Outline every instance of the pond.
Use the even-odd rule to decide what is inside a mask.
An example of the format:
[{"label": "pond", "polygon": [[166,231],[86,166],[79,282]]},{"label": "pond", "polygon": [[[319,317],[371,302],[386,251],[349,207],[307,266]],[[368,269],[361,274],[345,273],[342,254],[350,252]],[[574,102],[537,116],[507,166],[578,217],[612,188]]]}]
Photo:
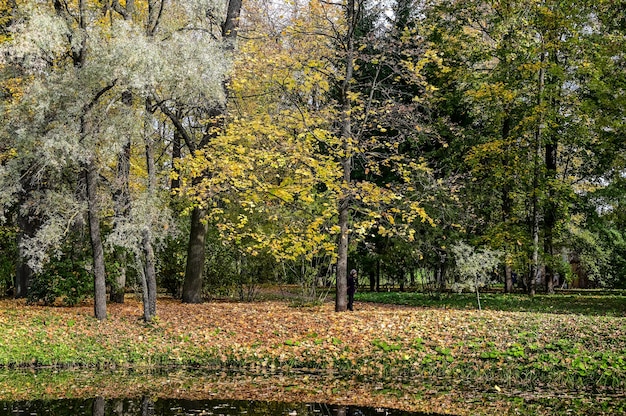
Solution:
[{"label": "pond", "polygon": [[[148,397],[133,399],[105,399],[101,397],[87,399],[70,399],[0,402],[0,416],[32,415],[79,416],[83,415],[96,416],[172,416],[176,415],[257,416],[373,416],[425,416],[425,413],[415,413],[383,408],[378,408],[334,405],[319,403],[291,403],[245,400],[204,400],[152,399]],[[429,416],[435,415],[429,412]]]},{"label": "pond", "polygon": [[512,414],[528,416],[584,414],[588,416],[626,414],[626,396],[623,391],[616,392],[552,391],[543,390],[525,391],[503,388],[484,391],[477,389],[464,389],[425,379],[388,380],[379,378],[339,377],[324,373],[245,371],[225,372],[199,368],[195,369],[163,368],[159,371],[134,369],[66,369],[0,369],[0,415],[40,415],[141,416],[176,415],[315,416],[386,416],[489,415]]}]

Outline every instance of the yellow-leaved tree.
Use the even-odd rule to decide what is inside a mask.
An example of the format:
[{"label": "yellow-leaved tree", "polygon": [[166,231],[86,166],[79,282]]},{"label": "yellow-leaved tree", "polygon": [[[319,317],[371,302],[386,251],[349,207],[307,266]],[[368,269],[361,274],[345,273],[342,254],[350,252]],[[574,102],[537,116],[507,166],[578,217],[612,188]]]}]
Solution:
[{"label": "yellow-leaved tree", "polygon": [[[424,45],[411,44],[407,33],[381,33],[372,16],[381,16],[356,0],[341,5],[311,0],[305,4],[294,3],[279,9],[249,3],[242,19],[246,36],[241,44],[231,84],[232,103],[225,132],[214,139],[201,155],[185,162],[186,190],[212,207],[211,215],[223,236],[249,254],[267,251],[278,259],[312,259],[325,255],[336,267],[336,311],[346,311],[346,290],[349,244],[372,234],[400,236],[409,241],[413,239],[415,221],[431,221],[420,203],[420,184],[429,181],[429,171],[409,145],[420,133],[420,105],[429,90],[420,73],[426,62],[436,63],[436,56]],[[398,96],[399,84],[410,85],[414,95],[407,98]],[[372,41],[381,43],[376,50],[365,50]],[[405,48],[407,53],[399,53],[392,45]],[[397,117],[407,118],[401,124]]]}]

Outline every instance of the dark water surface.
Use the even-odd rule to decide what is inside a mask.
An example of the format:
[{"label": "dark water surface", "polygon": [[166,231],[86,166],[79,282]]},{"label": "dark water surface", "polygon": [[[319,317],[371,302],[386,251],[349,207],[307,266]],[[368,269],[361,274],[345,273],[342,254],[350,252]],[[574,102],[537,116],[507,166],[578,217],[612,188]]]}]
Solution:
[{"label": "dark water surface", "polygon": [[73,415],[106,416],[128,416],[132,415],[149,416],[171,416],[175,415],[258,416],[283,415],[290,416],[437,416],[431,413],[415,413],[389,409],[331,405],[316,403],[286,403],[278,402],[218,400],[203,400],[153,399],[145,397],[136,399],[115,399],[107,400],[103,398],[83,399],[71,399],[0,402],[0,416],[15,416],[22,415],[29,416],[44,415],[67,416]]}]

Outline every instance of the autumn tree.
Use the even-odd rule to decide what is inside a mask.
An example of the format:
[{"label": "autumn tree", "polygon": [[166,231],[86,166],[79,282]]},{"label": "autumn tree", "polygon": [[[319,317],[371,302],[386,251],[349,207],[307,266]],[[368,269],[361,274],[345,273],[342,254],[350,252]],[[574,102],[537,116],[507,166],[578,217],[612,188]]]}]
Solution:
[{"label": "autumn tree", "polygon": [[[204,150],[181,165],[181,186],[185,191],[206,201],[209,223],[219,234],[221,240],[235,251],[238,262],[252,264],[255,258],[270,256],[287,268],[295,264],[306,265],[333,254],[332,210],[325,201],[335,191],[326,185],[334,180],[337,170],[333,159],[319,153],[326,145],[329,133],[319,127],[326,124],[330,114],[318,106],[328,89],[328,83],[318,71],[323,68],[322,51],[316,43],[306,42],[306,36],[295,31],[289,22],[278,24],[265,16],[264,5],[249,2],[244,11],[241,30],[245,35],[238,46],[229,92],[231,102],[224,129],[211,139]],[[194,170],[203,173],[201,178],[193,179]],[[274,11],[288,15],[293,11]]]},{"label": "autumn tree", "polygon": [[[330,252],[337,260],[337,288],[336,311],[346,310],[345,290],[350,237],[355,243],[370,232],[404,235],[407,240],[413,239],[412,222],[429,219],[420,204],[414,180],[425,175],[424,165],[415,155],[405,151],[402,144],[414,136],[416,126],[390,126],[404,108],[408,116],[410,103],[419,101],[426,88],[416,86],[404,104],[397,96],[382,99],[389,90],[381,89],[382,78],[367,75],[357,79],[355,70],[366,61],[389,79],[400,78],[406,83],[421,84],[420,69],[432,56],[405,43],[406,52],[391,63],[383,62],[389,50],[382,49],[377,56],[362,54],[363,46],[373,39],[376,25],[369,25],[368,38],[364,34],[365,21],[375,22],[381,15],[362,2],[349,2],[341,6],[319,2],[311,2],[304,6],[297,4],[280,12],[284,19],[276,24],[276,28],[245,44],[242,55],[264,50],[268,65],[258,64],[255,59],[243,60],[233,79],[233,96],[238,98],[236,110],[231,113],[232,121],[223,136],[215,139],[200,164],[205,173],[202,182],[190,188],[207,201],[213,201],[221,229],[231,240],[245,241],[250,252],[262,249],[286,258]],[[222,214],[230,207],[235,209],[227,221]],[[291,222],[291,226],[276,223],[279,217]],[[361,175],[357,178],[352,175],[356,166]],[[270,219],[269,223],[259,220],[259,216]],[[336,237],[336,245],[328,243]]]},{"label": "autumn tree", "polygon": [[[43,264],[71,229],[81,226],[84,217],[90,226],[96,291],[95,314],[100,319],[106,318],[104,254],[107,247],[123,247],[135,256],[138,272],[146,276],[146,320],[155,315],[156,282],[153,245],[170,230],[166,199],[161,198],[155,179],[168,179],[157,174],[153,150],[155,127],[160,125],[154,114],[164,103],[154,97],[199,97],[218,103],[223,97],[222,81],[225,68],[220,59],[215,60],[217,47],[211,36],[197,36],[204,31],[185,30],[207,15],[204,6],[195,2],[167,8],[155,1],[120,4],[113,2],[103,9],[100,4],[84,1],[73,3],[56,1],[43,6],[25,5],[23,19],[11,28],[15,39],[8,45],[6,56],[24,71],[29,80],[22,98],[11,107],[11,117],[4,130],[6,134],[15,136],[16,159],[5,165],[3,179],[7,185],[3,189],[7,204],[35,207],[41,214],[42,224],[34,235],[22,244],[31,265],[36,268]],[[121,188],[126,193],[128,168],[117,161],[129,157],[128,142],[138,144],[131,147],[131,155],[145,154],[143,168],[134,179],[132,197],[113,198]],[[29,172],[28,179],[32,187],[27,201],[19,203],[15,179],[20,171]],[[114,227],[103,214],[108,208],[119,214]],[[181,62],[170,59],[174,55],[184,58]],[[116,178],[121,179],[122,187],[115,185]],[[114,201],[124,208],[114,210]]]},{"label": "autumn tree", "polygon": [[[87,59],[87,39],[83,36],[93,16],[86,3],[82,1],[72,5],[56,2],[42,6],[24,5],[24,18],[13,27],[15,39],[9,44],[9,57],[33,80],[25,89],[24,95],[12,111],[13,119],[6,125],[17,137],[15,143],[22,157],[14,160],[13,171],[30,172],[27,176],[28,186],[24,188],[29,199],[33,197],[44,199],[57,197],[59,203],[65,198],[71,198],[64,203],[65,214],[72,215],[72,207],[77,208],[77,201],[71,201],[72,195],[61,188],[67,183],[62,176],[72,170],[81,178],[77,184],[87,206],[88,220],[92,245],[95,298],[95,316],[103,320],[106,316],[104,255],[100,229],[100,203],[97,196],[99,177],[96,167],[96,162],[101,118],[97,108],[118,83],[116,79],[99,79],[91,84],[94,68]],[[45,231],[64,226],[64,219],[48,212],[37,215],[45,221],[30,240],[44,245],[30,254],[31,262],[36,269],[49,251],[45,249],[62,238],[63,232],[54,233],[43,238]],[[73,90],[78,100],[69,101]],[[31,249],[35,248],[36,244],[30,244]]]},{"label": "autumn tree", "polygon": [[[196,79],[199,88],[205,82],[212,90],[200,89],[194,94],[177,86],[171,85],[171,89],[158,89],[153,92],[151,100],[155,108],[160,110],[170,121],[176,132],[176,136],[183,140],[188,152],[192,157],[199,156],[203,150],[222,128],[226,109],[225,102],[228,91],[224,75],[227,70],[227,64],[234,52],[241,6],[241,0],[230,0],[225,10],[221,10],[217,5],[204,9],[199,5],[194,5],[205,15],[196,22],[189,22],[181,28],[190,33],[190,42],[202,41],[203,45],[196,45],[194,51],[197,55],[185,57],[193,63],[200,63],[195,59],[210,56],[223,72],[215,74],[215,79],[219,82],[218,86],[206,79]],[[182,293],[182,301],[188,303],[202,303],[202,288],[207,228],[206,221],[206,207],[203,201],[197,200],[192,209],[186,269]],[[220,61],[222,57],[226,57],[226,61]],[[189,63],[178,61],[180,65]],[[194,86],[186,83],[185,87]],[[197,48],[204,47],[204,51]]]}]

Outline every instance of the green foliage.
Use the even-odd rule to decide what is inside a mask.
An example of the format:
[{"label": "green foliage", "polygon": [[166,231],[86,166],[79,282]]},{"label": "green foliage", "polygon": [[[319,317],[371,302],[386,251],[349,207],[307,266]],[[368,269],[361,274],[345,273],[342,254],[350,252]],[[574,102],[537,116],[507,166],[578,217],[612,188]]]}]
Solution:
[{"label": "green foliage", "polygon": [[384,352],[398,351],[402,349],[402,345],[398,344],[391,343],[391,344],[384,340],[379,339],[375,339],[370,343],[374,346],[378,348]]},{"label": "green foliage", "polygon": [[[577,227],[573,225],[569,229],[569,243],[580,262],[580,265],[585,276],[598,287],[604,287],[615,281],[616,277],[611,269],[612,248],[603,241],[598,234],[590,230]],[[623,246],[623,240],[621,245],[617,238],[614,242],[616,248]]]},{"label": "green foliage", "polygon": [[[498,311],[547,313],[552,314],[576,314],[594,316],[624,316],[626,312],[626,291],[614,291],[604,292],[593,290],[583,290],[579,291],[564,291],[551,295],[537,295],[532,298],[521,294],[481,293],[482,308],[486,310]],[[414,292],[356,292],[355,301],[402,305],[438,309],[442,308],[467,310],[475,308],[475,296],[469,293],[448,293],[439,297],[434,297],[424,293]]]},{"label": "green foliage", "polygon": [[207,255],[205,260],[204,287],[205,295],[210,298],[216,298],[236,296],[240,301],[253,301],[258,294],[258,289],[260,284],[276,281],[276,269],[278,264],[273,256],[266,252],[258,252],[253,255],[233,241],[222,241],[215,226],[210,228],[207,238]]},{"label": "green foliage", "polygon": [[465,290],[475,292],[491,283],[491,275],[501,261],[502,253],[485,248],[477,250],[462,241],[452,246],[451,251],[454,255],[455,267],[458,277],[453,285],[452,289],[458,292]]},{"label": "green foliage", "polygon": [[[388,278],[401,283],[410,270],[443,271],[452,263],[451,242],[465,240],[504,251],[504,263],[519,273],[527,269],[534,250],[541,264],[572,280],[571,259],[582,266],[576,271],[600,287],[626,287],[624,152],[625,63],[623,18],[612,2],[548,1],[530,4],[520,1],[443,0],[419,5],[419,13],[412,1],[389,4],[395,12],[385,17],[379,8],[364,4],[354,22],[344,22],[345,4],[312,1],[307,9],[284,17],[279,31],[261,2],[250,2],[249,36],[240,40],[237,51],[225,58],[215,23],[197,1],[190,7],[176,3],[164,10],[157,37],[146,37],[143,10],[125,21],[120,12],[88,0],[84,20],[74,2],[56,10],[51,3],[0,1],[0,37],[4,59],[0,69],[3,123],[0,130],[0,218],[19,209],[36,219],[21,246],[36,270],[72,238],[70,230],[80,229],[85,242],[87,217],[81,172],[85,161],[94,162],[101,180],[97,194],[107,259],[119,246],[141,257],[143,231],[148,227],[157,253],[160,285],[175,295],[180,294],[188,243],[180,234],[159,245],[174,227],[187,232],[185,215],[175,227],[168,221],[171,193],[152,191],[167,188],[173,165],[189,204],[203,205],[214,227],[207,242],[206,283],[208,297],[229,296],[252,299],[258,284],[277,280],[300,284],[305,298],[318,298],[317,286],[336,262],[339,200],[349,204],[351,261],[368,271],[379,265]],[[131,141],[128,218],[111,220],[120,179],[114,169],[121,149]],[[6,235],[0,256],[0,290],[10,287],[16,249],[12,235]],[[474,290],[487,283],[466,270],[454,288]],[[171,149],[173,124],[184,145],[178,163]],[[145,144],[161,155],[150,172],[145,162]],[[229,81],[229,111],[221,123],[212,116],[225,110],[224,79]],[[349,62],[355,64],[344,98],[338,95]],[[533,215],[542,222],[537,245],[530,234]],[[549,166],[545,158],[553,146],[559,166]],[[353,46],[349,46],[345,23],[354,24]],[[86,31],[84,62],[79,63],[82,36]],[[350,178],[344,183],[342,160],[350,167]],[[72,268],[64,264],[51,275],[62,275]],[[339,125],[349,126],[350,134],[340,132]],[[546,75],[540,88],[539,73]]]},{"label": "green foliage", "polygon": [[187,241],[181,237],[173,236],[166,239],[161,250],[157,254],[157,259],[159,272],[159,285],[174,297],[181,298],[185,272]]},{"label": "green foliage", "polygon": [[605,229],[600,233],[600,237],[603,241],[603,247],[611,247],[609,260],[612,272],[612,275],[603,275],[602,281],[610,287],[626,289],[626,238],[623,230],[613,229]]},{"label": "green foliage", "polygon": [[58,302],[65,305],[76,305],[93,294],[93,278],[87,270],[90,260],[88,251],[75,247],[66,247],[59,257],[51,259],[34,278],[28,293],[28,302],[33,303],[41,302],[46,305],[52,305]]},{"label": "green foliage", "polygon": [[16,260],[18,257],[18,251],[16,241],[16,229],[12,227],[0,226],[0,296],[4,295],[13,285],[13,278],[16,272]]}]

